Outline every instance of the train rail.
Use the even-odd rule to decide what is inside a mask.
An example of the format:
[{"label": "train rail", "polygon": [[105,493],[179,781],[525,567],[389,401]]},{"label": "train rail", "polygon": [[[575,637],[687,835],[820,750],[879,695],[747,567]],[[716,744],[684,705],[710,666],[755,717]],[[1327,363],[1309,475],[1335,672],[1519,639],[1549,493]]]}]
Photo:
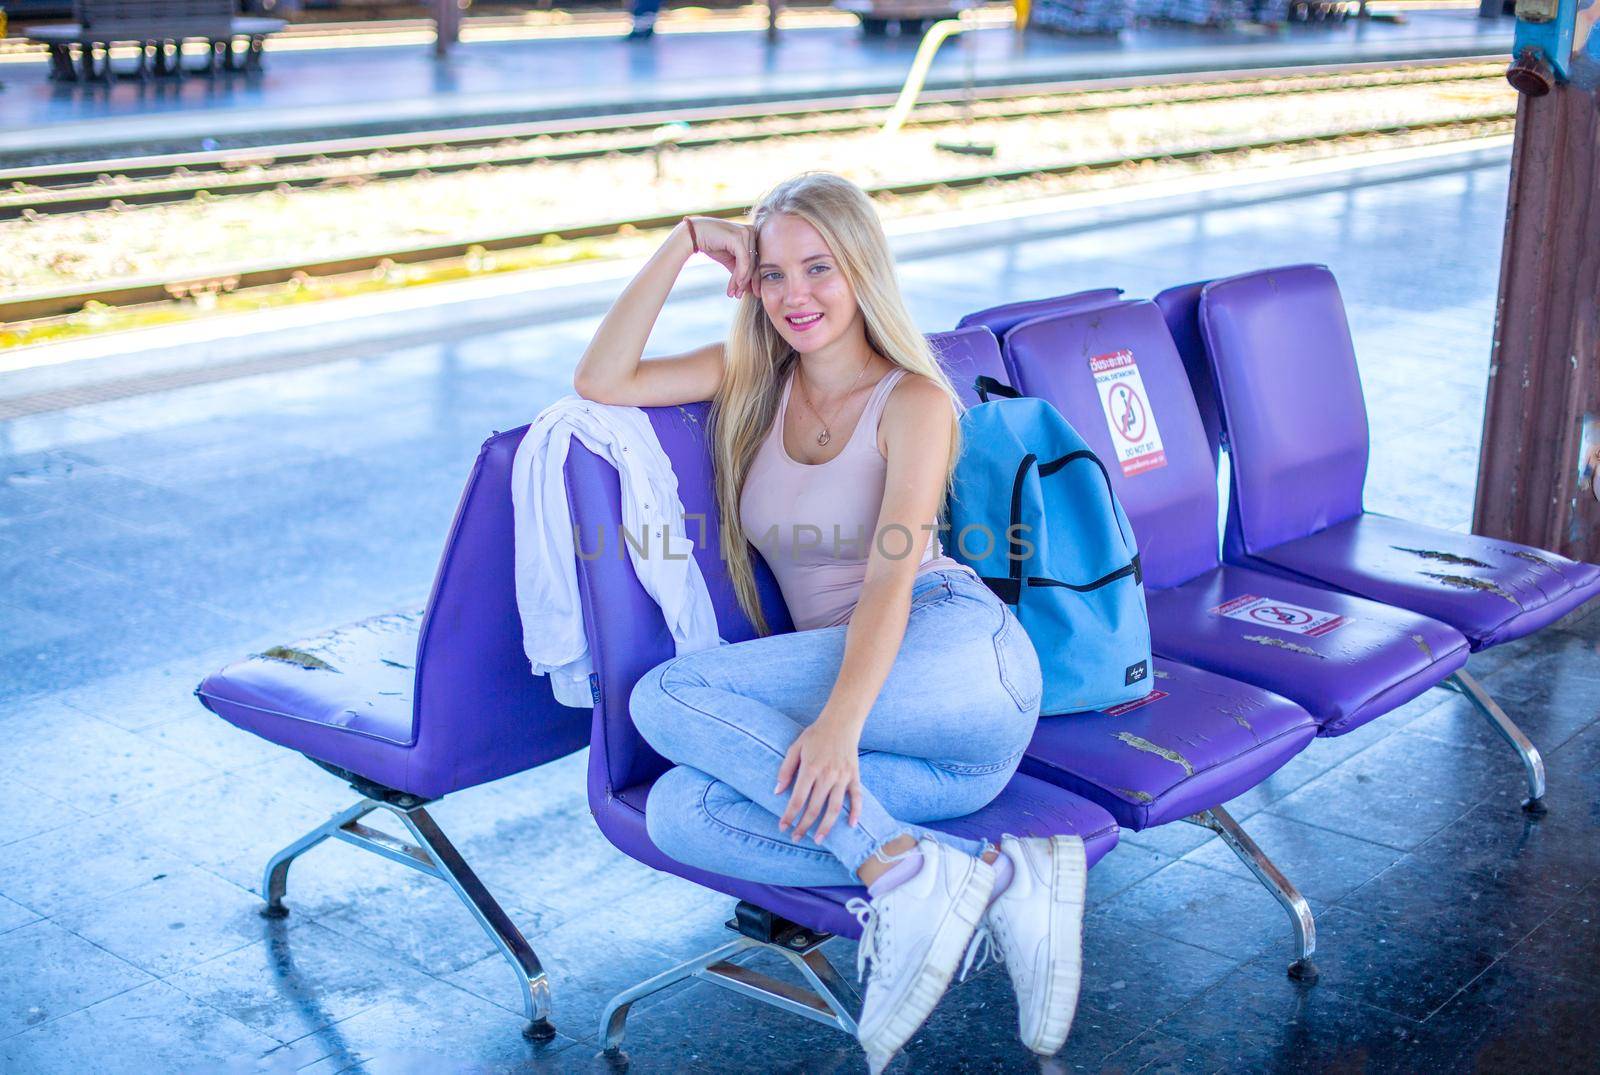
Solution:
[{"label": "train rail", "polygon": [[[0,301],[0,322],[24,322],[72,313],[92,303],[108,308],[157,303],[210,290],[240,290],[301,280],[383,270],[392,266],[444,261],[557,241],[610,236],[672,225],[686,212],[702,215],[738,216],[748,206],[706,204],[656,216],[620,218],[530,234],[480,236],[433,245],[369,252],[319,262],[238,267],[181,283],[168,280],[129,281],[84,289],[18,296],[10,301]],[[1149,164],[1248,157],[1266,151],[1334,143],[1357,150],[1362,142],[1391,140],[1398,136],[1425,135],[1443,141],[1510,134],[1515,118],[1502,110],[1427,122],[1335,129],[1292,137],[1241,141],[1045,165],[962,173],[866,188],[874,198],[890,198],[943,190],[952,191],[1070,175],[1135,168]]]},{"label": "train rail", "polygon": [[[135,207],[260,192],[387,180],[466,170],[581,160],[613,154],[645,154],[817,135],[844,135],[873,130],[882,122],[891,98],[879,97],[702,109],[594,120],[530,123],[92,162],[0,170],[0,220]],[[968,95],[955,89],[929,92],[906,126],[919,128],[958,127],[968,122],[1076,115],[1142,107],[1319,94],[1356,89],[1483,82],[1503,77],[1502,57],[1463,57],[1399,64],[1361,63],[1294,69],[1231,71],[1123,80],[986,88]]]}]

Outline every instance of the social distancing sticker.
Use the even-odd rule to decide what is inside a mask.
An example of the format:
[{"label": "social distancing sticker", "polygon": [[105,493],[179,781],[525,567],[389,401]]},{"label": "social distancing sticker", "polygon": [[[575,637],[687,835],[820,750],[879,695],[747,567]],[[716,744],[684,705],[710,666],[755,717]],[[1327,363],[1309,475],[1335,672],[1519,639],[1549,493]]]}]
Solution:
[{"label": "social distancing sticker", "polygon": [[1312,636],[1324,636],[1350,621],[1347,617],[1301,606],[1280,600],[1252,595],[1243,595],[1209,610],[1214,614],[1301,635]]},{"label": "social distancing sticker", "polygon": [[1131,350],[1123,349],[1115,352],[1090,358],[1090,368],[1124,476],[1132,476],[1167,465],[1164,447],[1141,375]]}]

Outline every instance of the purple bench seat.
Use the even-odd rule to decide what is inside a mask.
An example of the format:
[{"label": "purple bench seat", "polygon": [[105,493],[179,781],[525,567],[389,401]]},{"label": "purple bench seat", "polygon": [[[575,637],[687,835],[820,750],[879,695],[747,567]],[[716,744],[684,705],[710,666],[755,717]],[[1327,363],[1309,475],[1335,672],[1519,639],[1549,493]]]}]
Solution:
[{"label": "purple bench seat", "polygon": [[[1475,651],[1527,635],[1558,619],[1600,593],[1600,567],[1504,540],[1466,534],[1365,511],[1362,503],[1370,443],[1364,397],[1345,310],[1334,278],[1324,265],[1296,265],[1169,289],[1156,299],[1185,350],[1184,365],[1197,395],[1211,397],[1208,434],[1214,445],[1227,447],[1233,479],[1223,553],[1229,563],[1410,610],[1460,630]],[[1463,670],[1451,680],[1521,754],[1529,780],[1528,810],[1538,813],[1545,783],[1539,754],[1475,680]]]},{"label": "purple bench seat", "polygon": [[1286,576],[1300,578],[1418,612],[1451,625],[1466,635],[1474,651],[1523,637],[1553,623],[1600,593],[1600,567],[1507,541],[1436,528],[1385,515],[1365,512],[1304,537],[1281,543],[1250,557],[1250,562]]},{"label": "purple bench seat", "polygon": [[[1464,639],[1451,627],[1408,611],[1230,565],[1222,565],[1185,584],[1148,593],[1154,648],[1161,654],[1252,683],[1295,700],[1318,719],[1321,736],[1338,736],[1361,726],[1434,687],[1465,663],[1468,653]],[[1326,634],[1304,636],[1273,625],[1310,614],[1337,616],[1341,622]],[[1252,610],[1259,618],[1247,619],[1217,612],[1235,602],[1250,605],[1249,598],[1263,599]]]},{"label": "purple bench seat", "polygon": [[[1314,923],[1308,905],[1222,806],[1257,785],[1306,747],[1318,732],[1317,722],[1299,706],[1267,690],[1171,660],[1156,661],[1152,692],[1144,700],[1097,713],[1042,718],[1020,770],[1083,796],[1107,809],[1122,827],[1136,830],[1180,820],[1194,821],[1218,831],[1285,907],[1296,933],[1297,951],[1289,972],[1300,981],[1314,980],[1316,972],[1309,958],[1315,947]],[[981,375],[1012,383],[994,334],[986,327],[969,327],[929,337],[941,362],[969,406],[979,402],[972,381]],[[1018,305],[1055,312],[1116,304],[1118,292],[1106,291]],[[1002,308],[1011,317],[1019,310]]]},{"label": "purple bench seat", "polygon": [[[1107,713],[1042,719],[1022,769],[1105,805],[1121,826],[1137,830],[1179,819],[1218,805],[1254,787],[1307,745],[1318,726],[1303,709],[1270,692],[1171,660],[1156,663],[1154,688],[1160,704],[1131,703]],[[971,382],[979,375],[1009,381],[994,334],[983,328],[967,328],[929,337],[940,360],[970,406],[978,401]],[[1056,309],[1084,309],[1083,302],[1057,304]],[[1118,291],[1099,292],[1105,302],[1115,302]],[[1048,301],[1016,305],[1049,306]]]},{"label": "purple bench seat", "polygon": [[[739,934],[725,946],[617,996],[602,1017],[601,1034],[609,1051],[620,1047],[630,1004],[687,977],[697,977],[854,1033],[854,991],[829,965],[819,947],[832,934],[858,937],[860,927],[842,905],[863,888],[792,888],[754,883],[689,867],[666,856],[650,842],[645,821],[648,790],[671,763],[656,754],[635,730],[627,704],[634,685],[643,674],[673,654],[674,648],[658,607],[642,588],[627,557],[607,555],[578,561],[579,582],[594,673],[595,704],[589,776],[590,808],[602,832],[621,850],[640,861],[743,901],[735,914]],[[686,514],[705,517],[703,530],[697,518],[686,530],[715,605],[722,637],[731,643],[755,637],[754,629],[739,607],[720,556],[709,439],[706,432],[707,403],[645,409],[676,474]],[[1021,835],[1080,834],[1092,865],[1117,842],[1117,826],[1106,809],[1046,782],[1019,773],[998,799],[976,814],[928,827],[995,840],[1004,832]],[[593,547],[597,534],[618,535],[622,524],[619,482],[614,468],[576,443],[567,460],[566,487],[584,548]],[[726,960],[751,947],[782,954],[813,988],[797,1006],[793,987]],[[793,629],[772,574],[758,556],[754,559],[763,607],[775,632]]]},{"label": "purple bench seat", "polygon": [[[1142,299],[1029,321],[1011,330],[1005,346],[1022,391],[1049,399],[1107,462],[1116,489],[1139,539],[1155,652],[1284,695],[1315,716],[1322,736],[1345,733],[1441,683],[1467,660],[1467,642],[1455,628],[1418,614],[1220,562],[1217,538],[1217,480],[1203,426],[1178,354],[1157,305]],[[1122,459],[1091,361],[1120,354],[1130,355],[1139,373],[1133,389],[1141,439],[1156,431],[1160,447]]]},{"label": "purple bench seat", "polygon": [[[524,652],[514,594],[510,467],[521,432],[491,437],[478,456],[460,503],[424,612],[375,617],[314,640],[268,650],[207,676],[195,692],[204,706],[236,726],[296,751],[350,782],[362,799],[277,854],[266,867],[263,887],[267,916],[281,917],[289,867],[300,854],[330,839],[354,845],[447,882],[516,970],[532,1039],[550,1039],[548,982],[531,948],[425,809],[430,800],[568,755],[589,743],[590,714],[555,702],[546,677],[533,677]],[[394,814],[417,842],[408,844],[361,824],[375,810]]]},{"label": "purple bench seat", "polygon": [[[1463,631],[1475,651],[1533,633],[1600,593],[1600,567],[1511,542],[1364,512],[1362,500],[1368,450],[1368,426],[1353,344],[1337,284],[1325,266],[1303,264],[1208,282],[1198,303],[1198,322],[1219,411],[1219,428],[1228,431],[1238,506],[1227,533],[1229,559],[1295,574],[1429,615]],[[1319,422],[1317,440],[1337,447],[1326,456],[1306,447],[1291,455],[1286,430],[1304,428],[1314,414]],[[1303,460],[1322,465],[1326,480],[1296,488],[1287,510],[1276,510],[1295,478],[1289,467]],[[1292,337],[1297,343],[1293,376],[1284,375],[1281,343]]]},{"label": "purple bench seat", "polygon": [[1281,697],[1237,681],[1173,661],[1155,660],[1153,690],[1147,698],[1102,712],[1042,718],[1025,757],[1022,771],[1083,795],[1107,808],[1120,826],[1137,831],[1200,814],[1245,793],[1269,777],[1316,738],[1317,724],[1304,710]]}]

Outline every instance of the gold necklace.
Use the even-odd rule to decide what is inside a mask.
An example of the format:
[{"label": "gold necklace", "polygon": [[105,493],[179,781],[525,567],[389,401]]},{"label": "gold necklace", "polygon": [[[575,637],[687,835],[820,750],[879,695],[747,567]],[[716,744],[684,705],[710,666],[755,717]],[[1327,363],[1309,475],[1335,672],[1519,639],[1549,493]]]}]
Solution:
[{"label": "gold necklace", "polygon": [[[823,425],[823,431],[816,436],[816,443],[820,446],[825,446],[831,441],[831,433],[829,428],[831,420],[823,420],[810,400],[808,392],[805,387],[802,368],[797,368],[796,374],[799,379],[802,397],[807,406]],[[869,352],[869,357],[850,386],[844,394],[839,407],[835,409],[832,417],[836,418],[843,405],[843,400],[847,399],[860,380],[871,361],[872,356]]]}]

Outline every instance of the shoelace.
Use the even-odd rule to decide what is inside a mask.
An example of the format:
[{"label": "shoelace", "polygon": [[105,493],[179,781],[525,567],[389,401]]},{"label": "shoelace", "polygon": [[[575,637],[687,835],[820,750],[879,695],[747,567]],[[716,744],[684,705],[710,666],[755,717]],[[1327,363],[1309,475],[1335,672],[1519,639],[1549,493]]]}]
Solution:
[{"label": "shoelace", "polygon": [[866,900],[859,898],[852,898],[845,903],[845,909],[854,916],[863,929],[861,939],[858,945],[857,959],[858,981],[866,977],[866,965],[869,959],[873,962],[875,968],[881,967],[884,960],[886,946],[879,940],[877,926],[878,916],[875,908]]},{"label": "shoelace", "polygon": [[1003,962],[1004,958],[1003,951],[993,935],[993,931],[986,917],[973,936],[967,948],[960,971],[958,980],[964,982],[970,973],[980,970],[991,960],[997,963]]}]

